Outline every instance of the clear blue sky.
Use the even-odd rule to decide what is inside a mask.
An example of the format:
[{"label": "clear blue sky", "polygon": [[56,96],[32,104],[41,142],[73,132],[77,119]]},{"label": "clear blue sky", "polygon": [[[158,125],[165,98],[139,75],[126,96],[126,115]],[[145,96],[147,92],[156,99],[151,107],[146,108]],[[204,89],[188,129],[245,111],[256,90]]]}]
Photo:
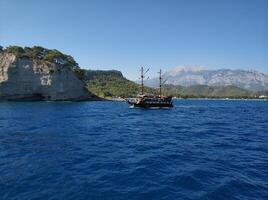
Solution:
[{"label": "clear blue sky", "polygon": [[151,76],[160,68],[167,70],[179,65],[199,65],[208,66],[212,68],[253,69],[268,73],[268,0],[131,0],[95,0],[14,0],[0,0],[0,45],[5,46],[11,45],[30,46],[39,45],[49,48],[57,49],[73,56],[81,67],[95,69],[117,69],[122,71],[126,77],[137,80],[140,65],[151,67]]}]

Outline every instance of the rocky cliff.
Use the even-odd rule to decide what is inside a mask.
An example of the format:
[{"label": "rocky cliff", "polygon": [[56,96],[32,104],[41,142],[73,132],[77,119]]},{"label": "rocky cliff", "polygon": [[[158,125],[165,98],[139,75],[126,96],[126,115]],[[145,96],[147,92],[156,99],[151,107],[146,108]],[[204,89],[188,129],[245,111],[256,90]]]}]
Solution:
[{"label": "rocky cliff", "polygon": [[36,51],[36,47],[33,48],[23,49],[19,47],[10,47],[5,50],[0,52],[0,100],[53,100],[94,100],[98,98],[85,88],[84,82],[81,81],[76,74],[74,69],[78,69],[77,65],[74,67],[71,58],[55,50],[49,50],[39,47],[38,47]]}]

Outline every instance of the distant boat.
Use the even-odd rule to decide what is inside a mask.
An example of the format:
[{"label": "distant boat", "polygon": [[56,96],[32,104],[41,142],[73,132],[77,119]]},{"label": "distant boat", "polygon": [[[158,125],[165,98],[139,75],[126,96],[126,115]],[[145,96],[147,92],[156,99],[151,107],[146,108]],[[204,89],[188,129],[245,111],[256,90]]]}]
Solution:
[{"label": "distant boat", "polygon": [[144,82],[145,74],[149,71],[143,72],[145,71],[143,67],[141,67],[141,94],[138,94],[136,98],[128,99],[127,100],[131,107],[151,108],[172,108],[173,106],[172,101],[172,97],[170,96],[167,97],[167,96],[162,95],[162,85],[164,84],[162,81],[163,77],[162,76],[162,72],[160,68],[159,75],[159,95],[147,94],[144,93]]}]

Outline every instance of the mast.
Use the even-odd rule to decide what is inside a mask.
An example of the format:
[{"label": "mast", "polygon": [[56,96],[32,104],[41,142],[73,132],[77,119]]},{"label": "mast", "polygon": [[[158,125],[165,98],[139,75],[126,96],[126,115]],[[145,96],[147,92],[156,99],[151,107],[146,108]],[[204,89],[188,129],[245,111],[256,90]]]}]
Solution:
[{"label": "mast", "polygon": [[143,95],[144,91],[144,69],[145,68],[141,67],[141,95]]},{"label": "mast", "polygon": [[141,67],[141,95],[145,94],[144,93],[144,78],[148,78],[147,79],[150,77],[146,77],[146,74],[149,70],[149,68],[145,69],[144,67]]},{"label": "mast", "polygon": [[160,68],[159,75],[159,95],[161,98],[162,94],[162,71]]}]

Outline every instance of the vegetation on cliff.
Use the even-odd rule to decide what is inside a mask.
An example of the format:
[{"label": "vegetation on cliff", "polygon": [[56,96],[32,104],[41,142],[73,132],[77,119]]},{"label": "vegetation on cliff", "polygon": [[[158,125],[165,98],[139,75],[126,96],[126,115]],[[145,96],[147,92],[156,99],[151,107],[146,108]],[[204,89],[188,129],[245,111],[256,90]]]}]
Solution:
[{"label": "vegetation on cliff", "polygon": [[64,54],[61,52],[55,49],[51,50],[52,49],[47,49],[39,46],[35,46],[31,48],[29,47],[24,47],[24,48],[17,46],[9,46],[4,49],[1,50],[4,52],[13,54],[17,57],[20,58],[28,58],[40,61],[40,62],[44,62],[48,61],[49,62],[53,62],[62,65],[66,67],[69,67],[75,70],[75,69],[79,69],[79,67],[77,63],[72,56]]}]

